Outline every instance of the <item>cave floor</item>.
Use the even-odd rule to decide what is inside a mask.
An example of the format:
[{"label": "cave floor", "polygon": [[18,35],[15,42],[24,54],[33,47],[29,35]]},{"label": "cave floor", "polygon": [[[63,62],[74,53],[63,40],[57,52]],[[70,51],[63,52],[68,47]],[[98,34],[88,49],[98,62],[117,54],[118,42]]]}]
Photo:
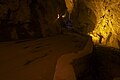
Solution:
[{"label": "cave floor", "polygon": [[[56,67],[57,62],[60,57],[65,54],[69,54],[72,53],[76,55],[75,53],[78,53],[78,52],[83,50],[87,42],[87,37],[71,35],[60,35],[58,36],[57,36],[45,38],[30,40],[22,40],[16,41],[4,42],[0,42],[0,80],[53,80],[54,75]],[[88,54],[89,53],[85,54],[79,53],[80,56],[81,57]],[[68,59],[66,58],[71,58],[72,56],[70,57],[65,57],[66,59],[62,59],[62,61],[66,60]],[[54,80],[58,80],[56,79],[55,79]]]}]

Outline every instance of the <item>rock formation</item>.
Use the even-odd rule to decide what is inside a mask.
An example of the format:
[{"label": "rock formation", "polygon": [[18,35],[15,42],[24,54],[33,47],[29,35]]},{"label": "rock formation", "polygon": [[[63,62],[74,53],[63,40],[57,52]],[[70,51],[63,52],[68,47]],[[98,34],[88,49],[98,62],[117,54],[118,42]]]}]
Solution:
[{"label": "rock formation", "polygon": [[60,16],[65,13],[66,9],[65,1],[63,0],[56,0],[48,1],[50,0],[45,1],[33,0],[9,0],[11,1],[5,0],[1,0],[0,3],[0,29],[1,27],[0,34],[0,39],[1,41],[14,39],[29,38],[40,37],[44,37],[52,35],[55,35],[61,32],[60,20],[58,19],[58,15],[60,15]]},{"label": "rock formation", "polygon": [[74,7],[72,11],[71,18],[73,21],[74,27],[76,30],[87,34],[87,33],[93,37],[93,40],[95,44],[99,44],[101,45],[113,47],[118,48],[120,48],[120,37],[119,33],[120,35],[119,29],[120,31],[120,19],[119,21],[120,15],[119,17],[120,9],[120,1],[118,0],[74,0]]},{"label": "rock formation", "polygon": [[[36,0],[1,0],[0,3],[0,41],[2,41],[14,39],[20,39],[29,38],[44,37],[59,34],[61,33],[61,27],[63,27],[62,18],[66,17],[68,18],[68,16],[67,11],[68,11],[70,15],[69,18],[70,18],[72,22],[73,28],[76,32],[80,32],[91,35],[95,44],[99,44],[101,45],[113,47],[118,48],[120,47],[120,31],[119,33],[120,27],[120,15],[119,17],[120,9],[120,1],[118,0],[49,0],[42,1]],[[67,20],[66,18],[64,19]]]},{"label": "rock formation", "polygon": [[100,35],[104,37],[103,38],[101,42],[102,42],[102,45],[110,46],[113,47],[118,48],[120,47],[119,43],[120,37],[119,33],[120,35],[119,29],[120,31],[120,20],[119,22],[120,15],[119,17],[120,9],[120,1],[118,0],[92,0],[88,2],[89,1],[85,0],[84,1],[89,8],[93,11],[96,17],[96,22],[94,30],[93,29],[92,33],[90,33],[93,37],[94,41],[98,40],[97,41],[100,39]]}]

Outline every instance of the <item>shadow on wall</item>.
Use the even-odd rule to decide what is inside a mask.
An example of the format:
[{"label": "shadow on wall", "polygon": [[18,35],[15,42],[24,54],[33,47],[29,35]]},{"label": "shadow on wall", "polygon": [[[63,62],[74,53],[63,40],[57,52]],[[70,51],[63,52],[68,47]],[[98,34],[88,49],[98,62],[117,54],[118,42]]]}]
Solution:
[{"label": "shadow on wall", "polygon": [[[24,39],[35,38],[39,38],[43,37],[52,36],[60,33],[60,28],[61,28],[59,19],[58,21],[57,19],[57,15],[60,14],[64,14],[66,10],[66,6],[64,0],[47,0],[43,1],[37,0],[18,0],[20,1],[15,0],[11,0],[11,2],[7,1],[5,2],[1,2],[0,0],[0,41],[6,41],[15,40]],[[10,3],[13,1],[14,1],[14,3]],[[13,6],[16,5],[18,6]]]},{"label": "shadow on wall", "polygon": [[94,30],[96,23],[96,17],[93,11],[89,8],[87,6],[84,2],[85,1],[80,0],[76,0],[78,1],[74,2],[74,6],[71,16],[71,18],[73,22],[74,27],[76,31],[81,32],[86,34]]},{"label": "shadow on wall", "polygon": [[120,50],[118,49],[113,48],[111,47],[95,46],[94,46],[92,54],[90,54],[78,59],[75,59],[73,63],[74,70],[76,74],[77,80],[120,80],[120,68],[119,70],[120,64]]},{"label": "shadow on wall", "polygon": [[[59,20],[57,20],[58,14],[61,16],[65,13],[67,9],[66,7],[65,0],[50,0],[52,1],[46,0],[48,1],[31,0],[31,2],[27,2],[27,0],[21,1],[23,0],[21,0],[18,2],[13,3],[20,7],[16,9],[18,10],[13,11],[12,7],[11,9],[9,2],[6,1],[6,2],[9,6],[8,6],[5,4],[0,4],[1,5],[0,16],[0,41],[6,41],[20,39],[24,39],[40,37],[45,37],[58,34],[61,33],[61,21]],[[88,8],[84,2],[85,1],[80,0],[76,0],[76,2],[74,2],[74,6],[71,15],[71,22],[72,20],[73,29],[78,32],[81,32],[86,34],[90,32],[95,28],[96,22],[96,17],[93,11],[89,8]],[[2,10],[2,6],[6,6],[6,9]],[[5,12],[4,16],[6,17],[2,18],[1,17],[4,12]]]}]

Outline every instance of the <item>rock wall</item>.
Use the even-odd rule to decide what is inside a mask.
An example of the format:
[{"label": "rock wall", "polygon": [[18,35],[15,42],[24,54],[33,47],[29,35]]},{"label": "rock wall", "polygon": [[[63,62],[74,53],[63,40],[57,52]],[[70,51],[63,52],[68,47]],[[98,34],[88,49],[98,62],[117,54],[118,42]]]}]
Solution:
[{"label": "rock wall", "polygon": [[89,1],[85,0],[85,4],[86,3],[88,7],[92,9],[92,12],[93,10],[95,14],[97,19],[96,18],[96,23],[95,27],[96,26],[92,33],[89,34],[92,34],[93,38],[93,39],[97,40],[97,43],[101,43],[103,45],[109,46],[117,48],[120,48],[120,38],[118,37],[120,37],[119,33],[120,35],[119,29],[120,31],[120,20],[119,22],[120,15],[119,17],[120,9],[120,1],[118,0],[92,0],[88,2]]},{"label": "rock wall", "polygon": [[75,29],[80,32],[87,33],[92,36],[94,43],[97,44],[107,46],[118,48],[120,48],[120,15],[119,17],[120,9],[120,0],[74,0],[74,7],[72,11],[71,18],[73,20],[73,24]]},{"label": "rock wall", "polygon": [[70,18],[72,21],[73,29],[78,32],[80,32],[91,35],[95,44],[98,44],[111,47],[120,48],[120,15],[119,17],[120,9],[120,0],[47,0],[43,1],[37,0],[0,0],[0,39],[1,41],[15,39],[34,38],[39,37],[43,37],[55,35],[61,33],[61,26],[62,28],[64,24],[61,22],[63,21],[62,17],[69,16],[66,13],[67,9],[70,14]]},{"label": "rock wall", "polygon": [[59,34],[61,31],[60,20],[56,17],[58,17],[58,14],[62,14],[61,15],[65,13],[66,9],[65,1],[63,0],[47,0],[43,1],[37,0],[0,0],[0,41],[2,41],[14,39],[22,39],[29,38],[44,37]]},{"label": "rock wall", "polygon": [[84,0],[75,0],[74,2],[74,6],[73,10],[71,14],[71,18],[73,22],[73,25],[74,29],[78,31],[79,32],[81,32],[87,34],[87,33],[92,31],[94,29],[96,22],[96,17],[94,13],[91,8],[90,8],[85,4]]}]

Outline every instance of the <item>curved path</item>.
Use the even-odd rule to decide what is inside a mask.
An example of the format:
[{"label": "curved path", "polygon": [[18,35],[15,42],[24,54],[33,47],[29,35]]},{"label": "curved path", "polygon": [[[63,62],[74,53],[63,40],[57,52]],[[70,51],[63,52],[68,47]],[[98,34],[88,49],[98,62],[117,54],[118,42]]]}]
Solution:
[{"label": "curved path", "polygon": [[[91,38],[87,39],[89,38],[84,36],[78,35],[80,36],[73,35],[69,35],[65,34],[67,35],[59,35],[52,37],[44,38],[33,40],[24,40],[18,41],[4,42],[0,42],[0,80],[53,80],[54,77],[54,80],[63,80],[58,78],[62,78],[66,80],[75,80],[75,78],[73,68],[70,64],[71,63],[73,59],[81,57],[88,54],[92,51],[92,45]],[[67,78],[69,79],[66,79]]]}]

